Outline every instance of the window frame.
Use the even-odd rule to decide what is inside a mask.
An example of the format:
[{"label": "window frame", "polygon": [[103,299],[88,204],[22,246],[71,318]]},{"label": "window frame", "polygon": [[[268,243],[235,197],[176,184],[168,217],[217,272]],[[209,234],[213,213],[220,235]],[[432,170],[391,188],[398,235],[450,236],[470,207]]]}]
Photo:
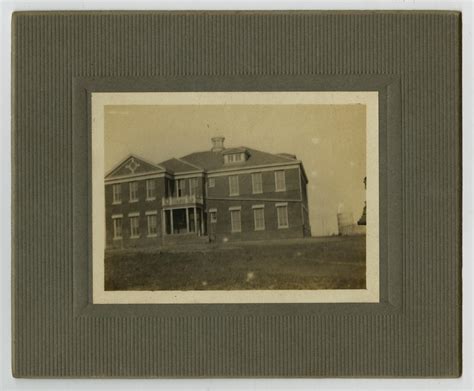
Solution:
[{"label": "window frame", "polygon": [[[276,170],[275,172],[274,170],[275,188],[275,192],[282,192],[286,191],[286,171],[284,170]],[[283,187],[279,188],[278,185],[279,184],[278,179],[278,174],[281,173],[282,173],[282,179]]]},{"label": "window frame", "polygon": [[[289,228],[288,206],[288,203],[278,203],[276,204],[275,204],[277,215],[277,223],[278,229],[284,229]],[[284,207],[285,213],[286,225],[281,225],[280,222],[280,217],[279,210],[283,209]]]},{"label": "window frame", "polygon": [[208,188],[215,188],[215,178],[213,177],[209,177],[208,180]]},{"label": "window frame", "polygon": [[[129,213],[128,215],[130,226],[130,239],[138,239],[140,236],[140,216],[139,212],[135,212],[133,213]],[[139,234],[135,235],[133,233],[133,228],[134,228],[132,224],[133,221],[137,221],[137,226],[136,226],[138,233]]]},{"label": "window frame", "polygon": [[[123,216],[122,214],[118,214],[116,215],[112,215],[113,229],[113,240],[119,240],[123,239]],[[120,234],[118,237],[117,232],[117,228],[116,221],[117,221],[120,220]]]},{"label": "window frame", "polygon": [[[182,197],[186,196],[186,179],[184,178],[178,178],[180,179],[176,179],[176,197]],[[181,188],[180,184],[184,184],[183,185]],[[182,191],[182,193],[180,196],[180,191]]]},{"label": "window frame", "polygon": [[[240,195],[239,176],[240,175],[230,175],[228,176],[229,180],[229,196],[238,196]],[[232,180],[235,179],[236,179],[236,192],[233,193],[232,190]]]},{"label": "window frame", "polygon": [[[116,184],[112,184],[112,203],[113,205],[117,205],[122,204],[122,184],[120,183]],[[118,193],[119,197],[118,201],[116,198],[116,189],[119,189]]]},{"label": "window frame", "polygon": [[[241,207],[232,207],[230,208],[229,208],[231,224],[231,233],[238,233],[242,232],[242,226],[241,211]],[[238,212],[239,220],[238,219],[239,224],[238,229],[234,229],[235,223],[235,221],[233,217],[234,216],[233,212]]]},{"label": "window frame", "polygon": [[[157,237],[158,235],[158,228],[157,211],[148,211],[144,214],[146,215],[147,223],[147,237]],[[152,218],[150,217],[154,217],[155,221],[155,232],[153,233],[150,232],[150,222],[149,218]]]},{"label": "window frame", "polygon": [[[266,229],[265,218],[265,205],[253,205],[252,208],[253,212],[254,224],[254,231],[263,231]],[[256,212],[258,211],[259,213],[260,211],[263,213],[262,218],[263,225],[261,227],[257,227],[257,216]]]},{"label": "window frame", "polygon": [[[138,188],[138,181],[133,181],[129,183],[129,203],[134,203],[139,201]],[[133,186],[136,185],[136,193],[135,191],[136,198],[132,198],[132,186]]]},{"label": "window frame", "polygon": [[[193,195],[196,196],[198,195],[199,183],[199,178],[197,177],[192,177],[188,179],[189,185],[189,195]],[[197,186],[193,187],[194,183]]]},{"label": "window frame", "polygon": [[[252,194],[263,194],[263,177],[262,172],[257,172],[255,173],[251,173],[252,185]],[[258,175],[260,178],[260,191],[256,191],[256,186],[254,185],[258,182],[255,181],[255,179]]]},{"label": "window frame", "polygon": [[[209,219],[210,223],[217,223],[217,209],[215,208],[211,208],[213,209],[209,209]],[[213,219],[213,214],[215,217],[215,219]]]},{"label": "window frame", "polygon": [[[154,179],[147,179],[146,182],[146,199],[147,201],[151,201],[156,199],[156,180]],[[149,194],[150,189],[149,184],[152,183],[153,183],[153,194],[151,197]]]}]

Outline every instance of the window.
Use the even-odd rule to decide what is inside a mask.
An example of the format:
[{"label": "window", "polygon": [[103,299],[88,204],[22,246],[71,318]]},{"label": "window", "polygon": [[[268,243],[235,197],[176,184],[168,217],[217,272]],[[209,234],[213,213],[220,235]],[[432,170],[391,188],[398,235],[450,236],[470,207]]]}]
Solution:
[{"label": "window", "polygon": [[137,202],[138,200],[138,182],[130,182],[129,187],[129,202]]},{"label": "window", "polygon": [[211,209],[209,210],[210,218],[210,222],[212,223],[216,223],[217,221],[217,209]]},{"label": "window", "polygon": [[232,209],[230,210],[231,216],[231,230],[233,233],[236,232],[241,232],[241,213],[240,209]]},{"label": "window", "polygon": [[285,172],[286,171],[283,170],[279,171],[275,171],[275,191],[286,191]]},{"label": "window", "polygon": [[113,204],[121,204],[121,188],[122,188],[121,184],[116,184],[112,185],[113,200]]},{"label": "window", "polygon": [[174,181],[168,178],[165,178],[165,191],[166,197],[171,197],[174,195],[175,183]]},{"label": "window", "polygon": [[198,189],[198,178],[191,178],[189,179],[190,195],[197,195]]},{"label": "window", "polygon": [[133,238],[138,238],[139,236],[139,214],[137,213],[132,213],[134,214],[129,214],[130,226],[130,237]]},{"label": "window", "polygon": [[265,228],[264,207],[263,205],[256,205],[258,206],[253,206],[254,222],[254,228],[256,231],[259,230],[264,230]]},{"label": "window", "polygon": [[262,183],[262,174],[260,173],[253,173],[252,176],[252,190],[253,194],[260,194],[263,192]]},{"label": "window", "polygon": [[147,222],[147,229],[148,235],[149,237],[153,237],[157,236],[157,212],[155,211],[149,211],[151,212],[146,212]]},{"label": "window", "polygon": [[113,240],[122,239],[122,215],[114,215],[116,216],[112,216],[113,226]]},{"label": "window", "polygon": [[278,228],[288,228],[288,208],[286,203],[281,203],[283,204],[276,204],[277,214]]},{"label": "window", "polygon": [[149,200],[155,200],[156,194],[155,195],[156,187],[156,183],[154,179],[152,179],[146,181],[146,199]]},{"label": "window", "polygon": [[186,180],[184,179],[178,179],[177,182],[177,196],[179,197],[183,197],[185,194]]},{"label": "window", "polygon": [[215,178],[208,178],[208,187],[210,188],[214,188],[215,186]]},{"label": "window", "polygon": [[230,196],[240,195],[239,194],[239,179],[237,175],[232,175],[234,176],[229,176],[229,192]]},{"label": "window", "polygon": [[224,160],[226,164],[229,163],[236,163],[241,162],[245,160],[245,153],[234,153],[230,154],[226,154],[224,157]]}]

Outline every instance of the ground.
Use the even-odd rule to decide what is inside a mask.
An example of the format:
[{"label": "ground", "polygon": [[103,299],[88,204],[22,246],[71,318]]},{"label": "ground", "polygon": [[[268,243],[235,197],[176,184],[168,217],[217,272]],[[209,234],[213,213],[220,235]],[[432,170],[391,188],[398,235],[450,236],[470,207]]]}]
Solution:
[{"label": "ground", "polygon": [[106,252],[105,263],[105,290],[220,290],[269,289],[365,289],[365,235],[339,237],[294,239],[282,241],[250,242],[215,244],[207,244],[198,248],[178,249],[151,249],[139,251],[116,251]]}]

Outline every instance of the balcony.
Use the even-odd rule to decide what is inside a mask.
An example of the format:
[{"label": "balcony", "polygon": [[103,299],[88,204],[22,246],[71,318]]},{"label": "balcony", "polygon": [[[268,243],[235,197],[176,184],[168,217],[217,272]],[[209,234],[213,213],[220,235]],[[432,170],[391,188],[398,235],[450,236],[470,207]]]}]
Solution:
[{"label": "balcony", "polygon": [[163,197],[162,200],[162,206],[165,207],[181,206],[190,205],[203,204],[203,197],[194,195],[185,195],[187,196],[175,197]]}]

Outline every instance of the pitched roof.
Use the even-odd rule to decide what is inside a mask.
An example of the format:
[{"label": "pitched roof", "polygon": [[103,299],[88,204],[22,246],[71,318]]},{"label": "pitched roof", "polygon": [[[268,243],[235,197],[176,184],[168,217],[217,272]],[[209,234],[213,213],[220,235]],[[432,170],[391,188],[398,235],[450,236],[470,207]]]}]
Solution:
[{"label": "pitched roof", "polygon": [[[300,163],[294,155],[286,154],[273,154],[245,147],[236,147],[218,151],[205,151],[192,153],[181,158],[172,158],[158,164],[154,164],[147,161],[134,155],[130,155],[118,164],[106,174],[105,178],[108,179],[136,174],[167,172],[171,174],[192,173],[230,168],[244,168],[274,164],[290,163],[293,162]],[[229,153],[244,152],[248,155],[246,161],[235,162],[230,165],[224,163],[224,154]]]},{"label": "pitched roof", "polygon": [[159,163],[159,165],[164,167],[169,173],[176,174],[186,172],[192,172],[201,171],[203,170],[189,163],[182,160],[180,159],[172,158],[163,162]]},{"label": "pitched roof", "polygon": [[[296,160],[292,158],[284,156],[281,156],[245,147],[231,148],[231,149],[240,151],[245,150],[248,154],[248,159],[240,163],[234,163],[232,167],[248,167],[270,164],[295,162]],[[205,170],[216,170],[230,166],[224,164],[224,160],[221,152],[204,151],[202,152],[198,152],[192,153],[181,158],[181,161],[186,161],[194,165],[201,167]]]}]

